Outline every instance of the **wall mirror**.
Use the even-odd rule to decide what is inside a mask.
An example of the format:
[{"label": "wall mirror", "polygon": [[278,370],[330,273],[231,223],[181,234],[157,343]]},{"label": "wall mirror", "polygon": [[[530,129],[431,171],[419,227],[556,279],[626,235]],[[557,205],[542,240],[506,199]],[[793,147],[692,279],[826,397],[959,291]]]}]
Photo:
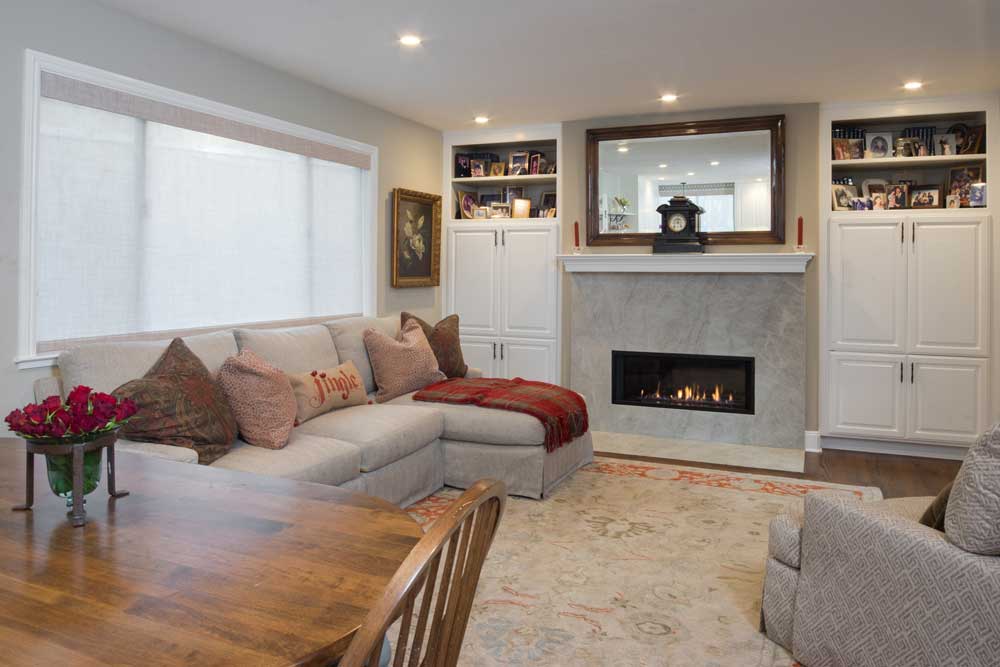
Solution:
[{"label": "wall mirror", "polygon": [[597,129],[587,130],[587,245],[651,245],[660,228],[661,217],[655,209],[677,194],[684,194],[706,211],[700,218],[700,234],[705,244],[759,244],[784,242],[784,115]]}]

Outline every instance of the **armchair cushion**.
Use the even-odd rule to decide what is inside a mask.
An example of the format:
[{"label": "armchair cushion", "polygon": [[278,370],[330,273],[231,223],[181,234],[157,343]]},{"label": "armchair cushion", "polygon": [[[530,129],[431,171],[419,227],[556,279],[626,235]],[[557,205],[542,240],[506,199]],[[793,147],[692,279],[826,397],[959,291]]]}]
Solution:
[{"label": "armchair cushion", "polygon": [[945,519],[945,532],[954,544],[969,552],[986,555],[1000,555],[1000,424],[996,424],[983,434],[968,452],[953,484]]}]

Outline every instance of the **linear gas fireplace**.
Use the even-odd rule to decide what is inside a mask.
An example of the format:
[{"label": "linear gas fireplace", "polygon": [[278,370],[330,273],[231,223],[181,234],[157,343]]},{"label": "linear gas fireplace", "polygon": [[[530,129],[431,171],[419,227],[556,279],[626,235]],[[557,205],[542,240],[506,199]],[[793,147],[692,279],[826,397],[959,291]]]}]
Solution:
[{"label": "linear gas fireplace", "polygon": [[617,351],[612,351],[612,402],[616,404],[748,414],[754,414],[754,358],[740,357]]}]

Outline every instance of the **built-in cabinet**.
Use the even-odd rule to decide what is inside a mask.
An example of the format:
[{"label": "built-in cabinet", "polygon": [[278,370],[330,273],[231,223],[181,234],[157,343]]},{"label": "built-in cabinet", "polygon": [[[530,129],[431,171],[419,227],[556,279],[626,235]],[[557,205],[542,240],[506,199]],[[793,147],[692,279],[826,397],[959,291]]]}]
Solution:
[{"label": "built-in cabinet", "polygon": [[514,377],[558,383],[558,357],[559,275],[556,262],[559,245],[559,228],[557,223],[537,222],[477,222],[449,224],[447,232],[447,272],[445,302],[446,312],[459,314],[463,352],[467,362],[492,377]]},{"label": "built-in cabinet", "polygon": [[902,216],[876,220],[846,217],[829,221],[828,290],[828,434],[946,444],[969,444],[989,423],[990,287],[990,220],[988,216],[954,212],[940,216]]}]

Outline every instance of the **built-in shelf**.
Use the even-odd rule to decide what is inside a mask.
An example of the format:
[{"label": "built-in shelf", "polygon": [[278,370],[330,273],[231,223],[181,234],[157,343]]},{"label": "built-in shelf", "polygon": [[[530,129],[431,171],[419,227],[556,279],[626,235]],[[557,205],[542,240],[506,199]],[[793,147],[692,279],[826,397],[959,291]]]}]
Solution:
[{"label": "built-in shelf", "polygon": [[468,185],[472,186],[485,185],[513,185],[520,184],[525,185],[551,183],[555,185],[557,174],[539,174],[536,175],[498,176],[453,178],[452,183],[456,185]]},{"label": "built-in shelf", "polygon": [[567,272],[613,273],[804,273],[810,260],[815,256],[811,253],[697,253],[665,254],[600,254],[558,255],[557,259],[563,264]]},{"label": "built-in shelf", "polygon": [[883,170],[887,168],[931,167],[936,166],[943,167],[953,165],[959,165],[971,163],[981,163],[987,161],[987,156],[984,152],[976,154],[943,155],[908,157],[896,157],[838,160],[830,161],[833,169],[849,168],[854,169],[876,169]]}]

